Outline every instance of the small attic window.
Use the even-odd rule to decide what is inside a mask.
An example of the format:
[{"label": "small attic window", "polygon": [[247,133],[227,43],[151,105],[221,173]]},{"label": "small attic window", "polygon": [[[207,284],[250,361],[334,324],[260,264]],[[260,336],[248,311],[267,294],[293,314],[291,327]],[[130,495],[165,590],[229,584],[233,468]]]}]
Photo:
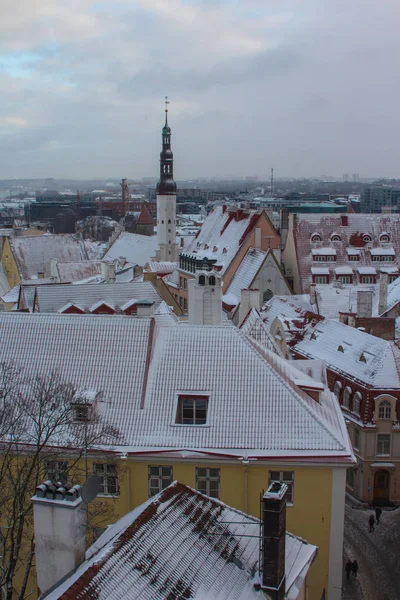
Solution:
[{"label": "small attic window", "polygon": [[187,425],[206,425],[207,421],[208,405],[209,396],[185,395],[179,395],[178,400],[178,406],[176,420],[176,424]]},{"label": "small attic window", "polygon": [[209,284],[210,286],[214,286],[216,285],[216,281],[215,276],[211,275],[209,278]]},{"label": "small attic window", "polygon": [[332,234],[331,238],[330,238],[332,242],[340,242],[341,240],[341,236],[339,234],[333,233],[335,234]]},{"label": "small attic window", "polygon": [[314,331],[313,333],[312,331],[310,338],[310,339],[315,340],[317,340],[317,336]]},{"label": "small attic window", "polygon": [[224,247],[223,249],[223,253],[226,254],[227,252],[227,248]]},{"label": "small attic window", "polygon": [[217,252],[218,251],[218,247],[216,246],[213,247],[213,252]]},{"label": "small attic window", "polygon": [[201,247],[201,243],[199,240],[197,243],[197,247],[200,248]]},{"label": "small attic window", "polygon": [[205,277],[204,275],[200,275],[198,279],[198,284],[204,286],[206,282]]},{"label": "small attic window", "polygon": [[359,361],[362,362],[367,363],[366,357],[365,356],[363,352],[360,356]]},{"label": "small attic window", "polygon": [[369,234],[365,234],[363,237],[364,244],[365,243],[370,243],[372,240],[371,236]]},{"label": "small attic window", "polygon": [[385,232],[380,235],[380,242],[384,242],[385,243],[390,241],[390,236],[389,234]]},{"label": "small attic window", "polygon": [[337,349],[337,351],[344,353],[344,349],[342,345],[339,345]]},{"label": "small attic window", "polygon": [[73,417],[75,422],[87,422],[90,420],[91,406],[92,405],[86,404],[74,404],[73,402],[72,406],[73,412]]},{"label": "small attic window", "polygon": [[311,242],[321,242],[322,240],[321,234],[315,233],[311,235]]}]

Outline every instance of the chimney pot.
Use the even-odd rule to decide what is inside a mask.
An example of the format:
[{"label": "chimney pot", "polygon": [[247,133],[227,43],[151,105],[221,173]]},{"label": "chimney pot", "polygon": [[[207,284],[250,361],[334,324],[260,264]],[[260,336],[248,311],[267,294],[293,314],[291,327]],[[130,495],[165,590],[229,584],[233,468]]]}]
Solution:
[{"label": "chimney pot", "polygon": [[286,496],[288,489],[287,485],[279,481],[272,481],[263,497],[263,563],[262,588],[268,591],[268,596],[273,600],[283,600],[285,593],[285,554],[286,532]]}]

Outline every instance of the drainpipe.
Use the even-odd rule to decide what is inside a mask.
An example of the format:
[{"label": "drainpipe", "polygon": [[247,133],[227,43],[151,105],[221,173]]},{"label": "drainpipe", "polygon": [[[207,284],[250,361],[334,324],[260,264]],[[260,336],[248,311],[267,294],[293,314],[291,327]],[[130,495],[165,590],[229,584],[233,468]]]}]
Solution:
[{"label": "drainpipe", "polygon": [[249,460],[246,458],[242,458],[242,463],[244,467],[244,511],[247,515],[248,509],[248,468]]}]

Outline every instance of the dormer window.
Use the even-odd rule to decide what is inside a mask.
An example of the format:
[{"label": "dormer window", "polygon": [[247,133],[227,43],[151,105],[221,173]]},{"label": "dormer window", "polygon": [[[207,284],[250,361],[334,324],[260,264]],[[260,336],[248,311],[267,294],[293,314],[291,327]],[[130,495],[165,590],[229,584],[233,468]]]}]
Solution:
[{"label": "dormer window", "polygon": [[72,404],[72,407],[74,415],[74,421],[77,422],[88,422],[90,419],[90,415],[91,405],[87,404],[81,404],[77,403],[79,404]]},{"label": "dormer window", "polygon": [[332,234],[331,238],[330,238],[332,242],[340,242],[341,240],[341,238],[339,234],[335,233],[333,234]]},{"label": "dormer window", "polygon": [[224,247],[223,249],[223,253],[226,254],[227,254],[227,248]]},{"label": "dormer window", "polygon": [[392,407],[391,403],[387,400],[383,400],[379,405],[378,416],[379,419],[391,419],[392,415]]},{"label": "dormer window", "polygon": [[368,243],[370,243],[372,240],[371,236],[369,234],[365,234],[363,237],[363,240],[365,244]]},{"label": "dormer window", "polygon": [[362,362],[366,363],[367,361],[365,356],[363,352],[360,356],[359,361]]},{"label": "dormer window", "polygon": [[180,395],[178,399],[178,406],[176,422],[177,424],[186,425],[205,425],[207,421],[208,404],[209,396],[185,395]]},{"label": "dormer window", "polygon": [[390,240],[390,235],[387,233],[385,232],[381,234],[379,240],[380,238],[380,242],[385,243],[389,242]]},{"label": "dormer window", "polygon": [[311,242],[315,243],[317,242],[321,242],[322,240],[321,235],[317,233],[313,233],[311,237]]}]

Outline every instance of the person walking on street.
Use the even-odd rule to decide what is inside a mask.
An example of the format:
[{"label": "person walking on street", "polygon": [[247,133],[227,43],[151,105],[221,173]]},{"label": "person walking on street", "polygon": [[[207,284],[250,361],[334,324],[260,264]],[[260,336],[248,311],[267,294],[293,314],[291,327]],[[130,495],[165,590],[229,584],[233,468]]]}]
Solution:
[{"label": "person walking on street", "polygon": [[358,568],[358,564],[356,560],[354,560],[352,564],[352,571],[355,578],[357,578]]},{"label": "person walking on street", "polygon": [[375,525],[375,519],[373,515],[371,514],[369,518],[369,532],[371,532],[375,530],[374,523]]},{"label": "person walking on street", "polygon": [[347,579],[349,579],[350,573],[352,572],[353,568],[353,564],[351,560],[349,558],[345,566],[345,570],[347,575]]},{"label": "person walking on street", "polygon": [[376,507],[375,509],[376,523],[379,524],[382,513],[382,509],[380,507]]}]

